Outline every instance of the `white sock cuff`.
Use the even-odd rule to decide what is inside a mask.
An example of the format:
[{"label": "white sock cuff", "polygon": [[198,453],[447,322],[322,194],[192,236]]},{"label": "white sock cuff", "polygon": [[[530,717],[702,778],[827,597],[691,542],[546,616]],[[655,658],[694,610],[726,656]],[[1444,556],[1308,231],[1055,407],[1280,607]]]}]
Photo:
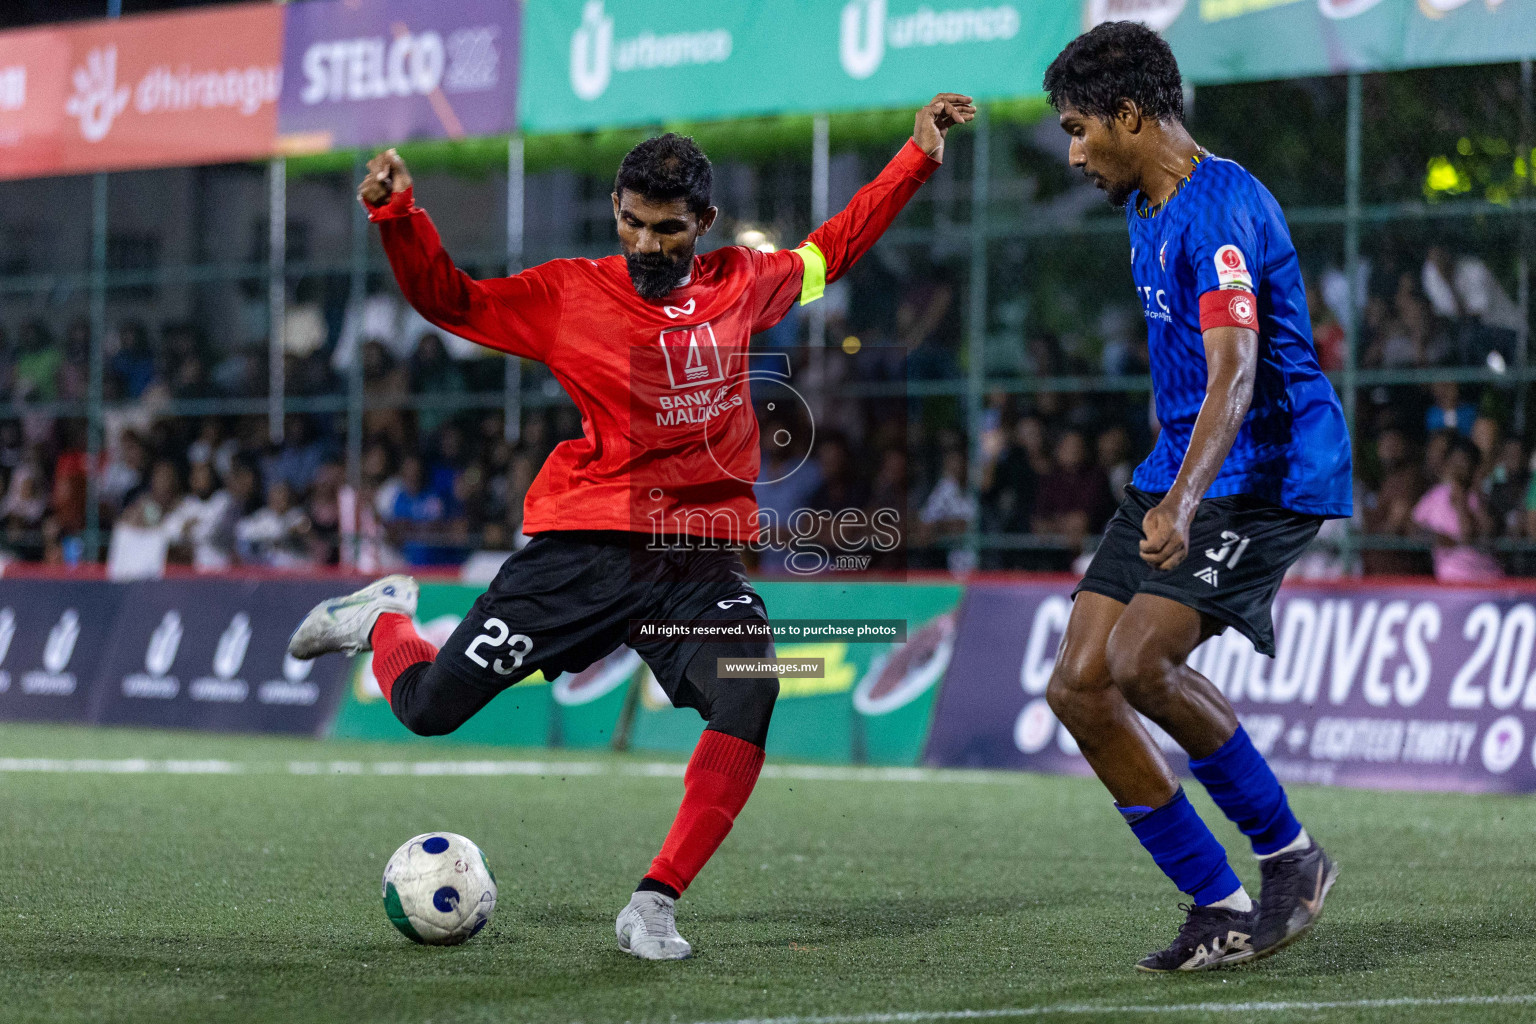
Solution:
[{"label": "white sock cuff", "polygon": [[1262,855],[1255,855],[1256,859],[1263,861],[1283,854],[1302,851],[1307,849],[1312,845],[1312,841],[1304,826],[1295,839],[1284,847],[1271,853]]}]

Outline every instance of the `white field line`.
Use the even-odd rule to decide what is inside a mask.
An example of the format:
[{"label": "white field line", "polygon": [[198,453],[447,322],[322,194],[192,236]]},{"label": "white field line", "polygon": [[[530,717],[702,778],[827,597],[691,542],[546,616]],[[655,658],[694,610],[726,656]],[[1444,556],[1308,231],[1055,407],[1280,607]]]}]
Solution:
[{"label": "white field line", "polygon": [[1199,1013],[1231,1013],[1236,1014],[1313,1012],[1329,1010],[1354,1010],[1359,1011],[1468,1006],[1515,1006],[1536,1004],[1536,995],[1415,997],[1329,1001],[1274,1001],[1128,1005],[1065,1004],[1028,1007],[975,1010],[897,1012],[818,1016],[788,1016],[711,1021],[699,1024],[919,1024],[923,1022],[1001,1020],[1057,1016],[1194,1014]]},{"label": "white field line", "polygon": [[[216,759],[193,759],[0,757],[0,773],[234,775],[257,774],[384,776],[594,776],[615,775],[663,778],[681,778],[686,766],[680,762],[637,762],[494,760],[372,761],[350,760],[267,762],[247,762]],[[994,784],[1017,785],[1028,777],[1015,773],[941,769],[771,765],[764,766],[762,778],[803,781]]]}]

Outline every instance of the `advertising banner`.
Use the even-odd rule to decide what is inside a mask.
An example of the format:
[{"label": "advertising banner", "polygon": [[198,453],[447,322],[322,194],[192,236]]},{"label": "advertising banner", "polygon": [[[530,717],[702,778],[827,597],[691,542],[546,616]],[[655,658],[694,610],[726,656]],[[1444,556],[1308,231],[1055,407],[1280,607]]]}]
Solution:
[{"label": "advertising banner", "polygon": [[120,587],[66,582],[9,580],[0,582],[0,720],[90,721],[92,692],[111,639],[124,590]]},{"label": "advertising banner", "polygon": [[[1536,595],[1515,591],[1344,585],[1285,587],[1276,605],[1277,653],[1273,660],[1259,655],[1245,638],[1231,630],[1199,647],[1189,661],[1231,700],[1250,735],[1283,780],[1345,786],[1434,790],[1530,792],[1536,785]],[[972,585],[961,610],[956,651],[939,703],[924,760],[933,765],[1010,768],[1086,774],[1090,769],[1047,705],[1045,695],[1055,655],[1070,612],[1069,586],[1024,583]],[[1176,767],[1186,761],[1168,737],[1152,726],[1152,732]]]},{"label": "advertising banner", "polygon": [[1079,12],[1070,4],[1038,0],[786,0],[768,5],[709,0],[683,5],[660,0],[545,0],[526,9],[521,124],[529,132],[560,132],[609,126],[918,105],[940,91],[966,92],[980,99],[1036,95],[1046,65],[1080,28]]},{"label": "advertising banner", "polygon": [[1492,63],[1519,60],[1536,52],[1536,10],[1531,5],[1491,0],[1263,0],[1083,0],[1084,28],[1108,20],[1138,20],[1162,32],[1172,47],[1186,80],[1199,84],[1271,79],[1454,64]]},{"label": "advertising banner", "polygon": [[[923,749],[939,684],[955,651],[956,611],[963,589],[954,585],[863,583],[766,582],[755,584],[773,620],[904,620],[907,640],[901,644],[848,642],[778,643],[774,652],[780,659],[821,658],[825,672],[820,678],[783,678],[769,734],[768,753],[774,757],[846,764],[915,765]],[[693,709],[674,709],[651,673],[647,669],[628,736],[630,749],[690,752],[705,724]]]},{"label": "advertising banner", "polygon": [[110,585],[124,594],[95,690],[91,718],[99,723],[212,730],[323,735],[339,704],[347,662],[336,656],[301,662],[286,655],[288,637],[311,606],[336,592],[336,583],[198,581],[82,586],[84,593]]},{"label": "advertising banner", "polygon": [[282,84],[281,52],[283,7],[273,4],[249,4],[193,13],[153,15],[0,35],[0,177],[246,160],[271,154],[274,147],[278,98]]},{"label": "advertising banner", "polygon": [[459,0],[451,4],[426,4],[410,0],[325,0],[287,5],[283,49],[283,89],[279,114],[280,147],[286,152],[309,152],[422,138],[450,139],[511,133],[516,127],[520,11],[517,0]]}]

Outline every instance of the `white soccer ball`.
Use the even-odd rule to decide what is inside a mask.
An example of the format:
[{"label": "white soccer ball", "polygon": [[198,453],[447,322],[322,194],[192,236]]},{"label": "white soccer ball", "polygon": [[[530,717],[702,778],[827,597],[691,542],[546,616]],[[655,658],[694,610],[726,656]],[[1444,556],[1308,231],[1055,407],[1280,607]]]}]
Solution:
[{"label": "white soccer ball", "polygon": [[470,939],[488,923],[495,909],[497,890],[495,880],[481,850],[466,837],[444,831],[418,835],[401,846],[390,858],[383,873],[383,899],[387,917],[400,932],[415,942],[434,945],[457,945]]}]

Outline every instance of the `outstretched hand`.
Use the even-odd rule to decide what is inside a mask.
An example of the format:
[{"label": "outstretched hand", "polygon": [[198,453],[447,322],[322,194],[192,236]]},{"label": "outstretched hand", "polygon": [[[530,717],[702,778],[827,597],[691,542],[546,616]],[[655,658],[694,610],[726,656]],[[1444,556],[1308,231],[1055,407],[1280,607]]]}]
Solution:
[{"label": "outstretched hand", "polygon": [[372,157],[367,164],[368,173],[357,189],[361,201],[370,208],[384,205],[393,193],[402,192],[412,187],[412,178],[403,160],[394,149],[388,149]]},{"label": "outstretched hand", "polygon": [[950,127],[971,121],[976,116],[976,107],[971,97],[962,94],[941,93],[917,112],[913,135],[914,142],[935,162],[942,162],[946,133]]}]

